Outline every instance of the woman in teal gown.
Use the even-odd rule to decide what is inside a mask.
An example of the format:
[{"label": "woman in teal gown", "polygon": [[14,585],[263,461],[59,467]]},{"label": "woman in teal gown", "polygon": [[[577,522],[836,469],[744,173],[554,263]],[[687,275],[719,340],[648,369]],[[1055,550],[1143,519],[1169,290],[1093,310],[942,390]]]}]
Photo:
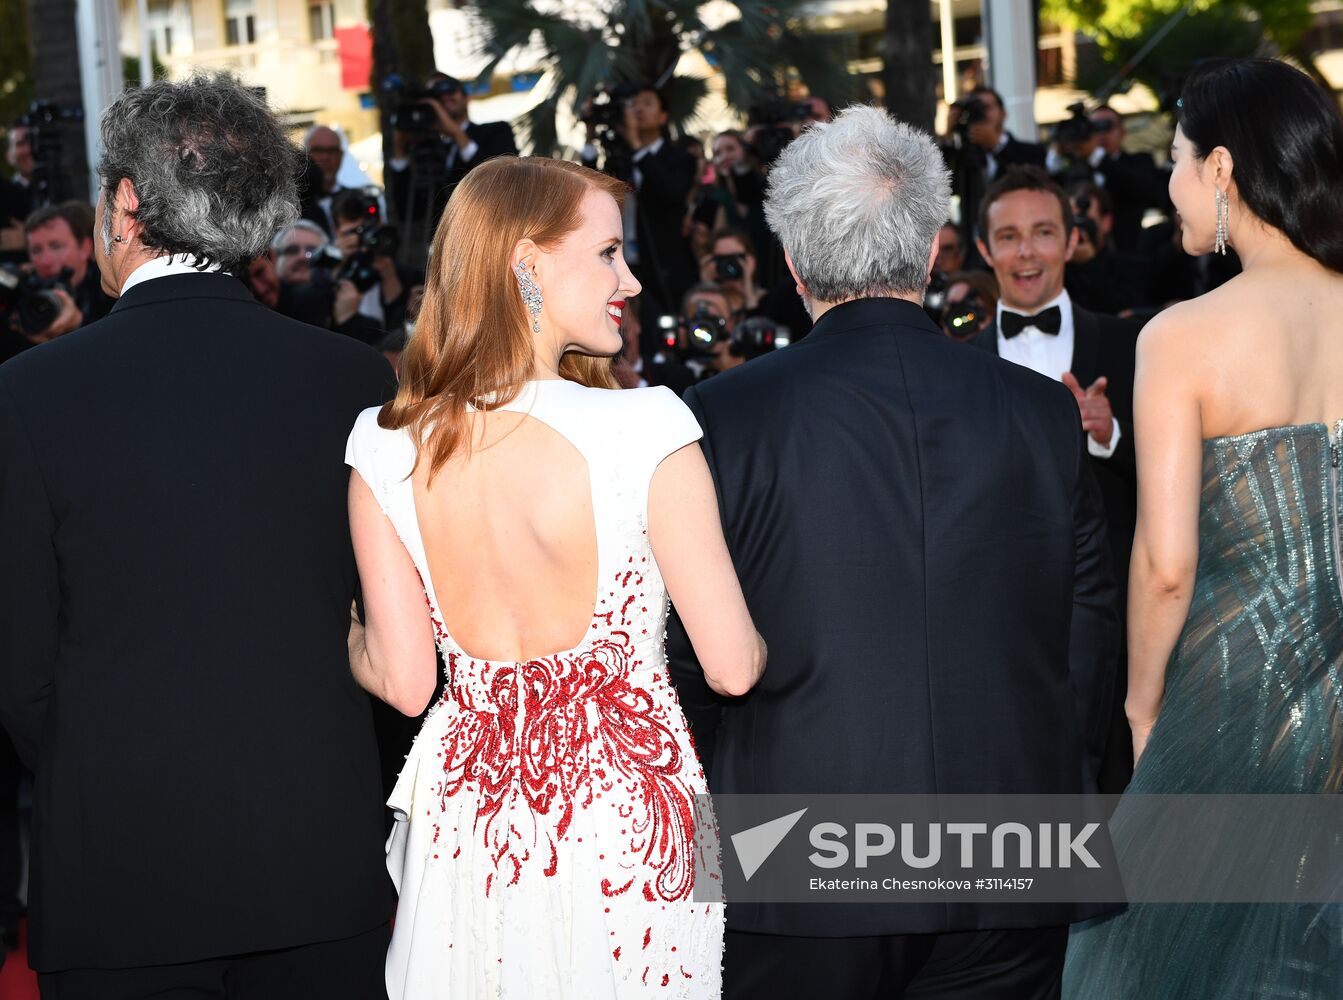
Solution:
[{"label": "woman in teal gown", "polygon": [[[1138,764],[1113,824],[1116,848],[1131,866],[1160,849],[1134,795],[1338,793],[1343,777],[1343,593],[1340,589],[1337,436],[1343,414],[1343,127],[1334,98],[1296,69],[1267,60],[1226,60],[1204,65],[1188,77],[1179,106],[1170,192],[1183,224],[1183,249],[1194,255],[1234,248],[1244,272],[1205,296],[1164,310],[1140,336],[1134,402],[1140,502],[1129,597],[1129,691],[1126,702]],[[1065,1000],[1343,997],[1343,935],[1336,905],[1135,903],[1119,915],[1073,928],[1062,989]]]}]

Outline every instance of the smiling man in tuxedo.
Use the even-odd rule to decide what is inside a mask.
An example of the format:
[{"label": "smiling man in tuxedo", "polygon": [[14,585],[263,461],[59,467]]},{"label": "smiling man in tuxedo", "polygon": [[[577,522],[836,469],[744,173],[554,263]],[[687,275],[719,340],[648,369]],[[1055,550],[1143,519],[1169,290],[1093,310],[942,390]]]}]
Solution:
[{"label": "smiling man in tuxedo", "polygon": [[[1064,287],[1065,266],[1077,245],[1078,235],[1067,194],[1039,167],[1013,167],[986,192],[980,209],[978,250],[994,271],[1001,293],[995,320],[972,341],[975,345],[1065,384],[1076,397],[1092,466],[1101,491],[1118,588],[1118,609],[1123,622],[1126,603],[1128,570],[1136,517],[1136,477],[1132,409],[1136,339],[1141,325],[1134,321],[1089,312],[1074,305]],[[1109,737],[1099,779],[1102,792],[1121,792],[1132,772],[1131,740],[1123,709],[1126,686],[1126,656],[1121,648]]]}]

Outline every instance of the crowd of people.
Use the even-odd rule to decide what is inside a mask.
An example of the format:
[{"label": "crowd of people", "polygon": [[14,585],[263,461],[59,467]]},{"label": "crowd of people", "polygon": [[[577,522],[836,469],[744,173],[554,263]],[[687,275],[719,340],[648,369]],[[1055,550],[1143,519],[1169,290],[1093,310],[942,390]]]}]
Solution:
[{"label": "crowd of people", "polygon": [[[1160,907],[875,907],[869,912],[692,902],[695,794],[804,791],[1037,793],[1333,790],[1341,641],[1322,620],[1336,594],[1336,525],[1298,454],[1339,462],[1323,416],[1343,413],[1324,318],[1339,297],[1338,184],[1343,126],[1318,85],[1280,63],[1234,60],[1191,75],[1169,165],[1125,148],[1124,119],[1107,105],[1080,111],[1045,144],[1013,137],[998,93],[978,86],[954,106],[937,140],[864,105],[833,113],[819,96],[739,132],[673,137],[661,91],[634,84],[590,102],[581,162],[519,157],[508,125],[471,122],[465,86],[439,73],[397,114],[385,189],[341,186],[342,136],[314,125],[296,150],[262,100],[226,76],[129,90],[105,116],[99,203],[37,204],[29,131],[9,129],[10,178],[0,190],[0,660],[0,895],[0,935],[12,946],[18,921],[20,759],[33,769],[32,960],[52,997],[134,996],[246,980],[217,996],[396,997],[642,995],[676,984],[695,997],[901,995],[1058,996],[1088,997],[1152,996],[1183,974],[1266,993],[1338,986],[1336,944],[1310,945],[1310,913],[1267,913],[1248,923],[1273,962],[1197,966],[1216,942],[1218,915],[1198,916],[1199,945],[1163,954],[1176,930]],[[1264,310],[1295,282],[1328,308],[1265,319],[1283,342],[1261,353],[1250,336],[1209,368],[1211,332]],[[1252,717],[1233,702],[1273,658],[1296,665]],[[1319,527],[1320,538],[1263,571],[1253,552]],[[1259,406],[1250,388],[1259,362],[1278,380]],[[394,919],[379,846],[390,827],[386,859],[401,900]],[[1216,550],[1214,573],[1198,546],[1246,530]],[[1295,450],[1256,450],[1275,428]]]}]

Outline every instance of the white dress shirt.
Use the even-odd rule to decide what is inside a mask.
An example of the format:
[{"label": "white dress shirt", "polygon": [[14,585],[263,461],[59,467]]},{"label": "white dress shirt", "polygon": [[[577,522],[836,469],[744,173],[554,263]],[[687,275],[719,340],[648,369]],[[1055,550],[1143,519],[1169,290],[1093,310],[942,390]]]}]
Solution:
[{"label": "white dress shirt", "polygon": [[[1015,337],[1007,339],[1002,332],[1002,315],[1004,308],[1000,300],[998,305],[997,344],[1000,357],[1029,368],[1056,381],[1061,381],[1062,375],[1072,370],[1075,340],[1075,333],[1073,309],[1068,293],[1065,289],[1057,297],[1042,305],[1035,313],[1043,312],[1053,306],[1059,307],[1061,318],[1059,332],[1055,335],[1043,332],[1034,326],[1027,326]],[[1086,440],[1089,453],[1098,458],[1108,458],[1113,454],[1120,440],[1121,431],[1116,418],[1112,418],[1112,434],[1108,445],[1102,445],[1089,435]]]},{"label": "white dress shirt", "polygon": [[127,278],[122,286],[120,294],[123,295],[134,286],[148,280],[171,275],[222,272],[222,266],[218,264],[211,264],[203,268],[197,266],[194,257],[182,253],[154,258],[138,266]]}]

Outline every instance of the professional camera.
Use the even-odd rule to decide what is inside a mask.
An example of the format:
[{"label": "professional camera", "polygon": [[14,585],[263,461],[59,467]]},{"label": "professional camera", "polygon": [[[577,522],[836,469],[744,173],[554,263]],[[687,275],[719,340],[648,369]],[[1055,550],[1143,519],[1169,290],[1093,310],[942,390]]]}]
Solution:
[{"label": "professional camera", "polygon": [[687,353],[693,357],[706,357],[712,354],[712,347],[719,340],[728,339],[727,318],[713,314],[708,305],[701,301],[696,306],[694,313],[682,322],[687,335]]},{"label": "professional camera", "polygon": [[1090,197],[1080,193],[1074,199],[1075,210],[1073,219],[1074,225],[1088,240],[1093,247],[1097,246],[1098,233],[1096,222],[1089,214],[1091,203]]},{"label": "professional camera", "polygon": [[715,269],[716,281],[734,281],[741,280],[745,273],[744,265],[745,255],[740,253],[714,255],[712,260]]},{"label": "professional camera", "polygon": [[55,292],[56,288],[69,292],[69,282],[73,273],[69,268],[63,269],[59,276],[45,280],[30,272],[25,272],[10,264],[0,264],[0,313],[17,313],[21,331],[30,334],[39,333],[51,326],[61,311],[61,303]]},{"label": "professional camera", "polygon": [[794,125],[812,115],[813,111],[810,102],[793,102],[778,96],[767,99],[751,107],[748,112],[748,126],[755,130],[754,147],[760,162],[768,167],[795,137]]},{"label": "professional camera", "polygon": [[978,292],[972,289],[960,301],[947,305],[942,313],[941,322],[942,329],[950,336],[959,340],[967,339],[978,331],[988,309],[980,298]]},{"label": "professional camera", "polygon": [[35,164],[31,183],[34,209],[64,200],[69,197],[69,182],[61,170],[62,149],[63,145],[60,126],[84,121],[84,114],[81,108],[64,108],[46,100],[35,100],[30,106],[28,111],[16,120],[16,125],[29,128],[29,139]]},{"label": "professional camera", "polygon": [[390,124],[393,130],[426,135],[437,133],[440,129],[438,117],[434,110],[421,102],[455,92],[461,86],[455,80],[437,79],[425,86],[414,86],[397,74],[390,74],[382,83],[382,92],[395,102],[390,115]]},{"label": "professional camera", "polygon": [[974,95],[970,95],[950,105],[961,113],[955,129],[968,139],[968,128],[982,123],[987,120],[987,107],[982,98]]},{"label": "professional camera", "polygon": [[35,100],[30,106],[29,110],[17,119],[16,124],[23,127],[36,128],[48,127],[65,122],[78,123],[84,121],[84,112],[78,108],[64,108],[44,100]]},{"label": "professional camera", "polygon": [[350,280],[361,293],[366,293],[381,282],[381,274],[374,265],[374,259],[380,257],[394,258],[399,248],[399,236],[395,227],[369,222],[358,226],[359,244],[358,250],[348,258],[348,262],[338,275],[338,279]]},{"label": "professional camera", "polygon": [[609,175],[628,181],[633,179],[633,151],[624,134],[624,115],[627,102],[638,93],[638,87],[631,84],[606,84],[598,87],[586,105],[580,120],[593,128],[596,140],[602,147],[602,170]]},{"label": "professional camera", "polygon": [[625,103],[638,92],[637,87],[630,84],[608,84],[599,86],[594,92],[579,120],[586,125],[591,125],[600,130],[618,131],[623,128]]},{"label": "professional camera", "polygon": [[791,341],[790,329],[765,316],[757,316],[741,321],[731,335],[731,352],[748,360],[758,357],[789,345]]},{"label": "professional camera", "polygon": [[1067,107],[1071,117],[1058,123],[1054,130],[1054,138],[1061,147],[1073,145],[1087,141],[1094,135],[1102,134],[1111,130],[1114,124],[1112,120],[1105,118],[1093,120],[1088,114],[1084,102],[1077,102]]},{"label": "professional camera", "polygon": [[924,296],[924,310],[934,322],[941,323],[946,301],[946,294],[949,287],[949,276],[935,270],[931,275]]}]

